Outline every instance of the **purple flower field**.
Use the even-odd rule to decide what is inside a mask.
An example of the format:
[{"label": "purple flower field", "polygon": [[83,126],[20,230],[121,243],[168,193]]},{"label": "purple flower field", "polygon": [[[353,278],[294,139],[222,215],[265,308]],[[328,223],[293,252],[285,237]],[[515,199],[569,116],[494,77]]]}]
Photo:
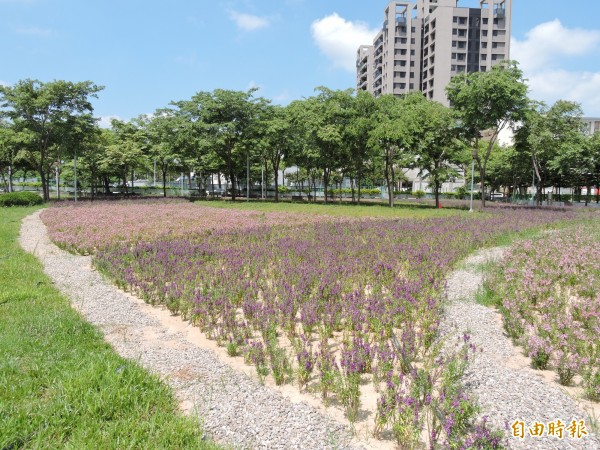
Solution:
[{"label": "purple flower field", "polygon": [[260,378],[272,377],[276,384],[295,382],[301,389],[319,393],[324,402],[341,404],[351,423],[361,414],[361,397],[365,384],[371,384],[380,395],[376,411],[372,411],[371,428],[377,435],[387,430],[400,442],[418,442],[426,433],[430,446],[449,445],[459,449],[467,442],[487,442],[490,449],[499,445],[500,437],[488,429],[485,423],[473,424],[478,410],[460,386],[460,378],[473,347],[468,336],[459,336],[455,353],[443,353],[438,329],[444,306],[444,279],[455,263],[480,246],[491,245],[502,234],[548,224],[572,217],[570,213],[535,210],[504,210],[500,213],[425,219],[344,219],[319,216],[227,210],[183,203],[150,202],[135,204],[114,203],[48,209],[42,216],[54,241],[63,247],[82,252],[93,252],[95,265],[123,288],[134,291],[150,303],[163,305],[199,326],[206,335],[226,348],[231,356],[243,355],[247,363],[254,365]]},{"label": "purple flower field", "polygon": [[503,262],[501,272],[488,283],[500,304],[506,330],[515,341],[524,347],[536,369],[554,369],[561,384],[570,385],[576,381],[582,386],[587,397],[596,401],[600,399],[600,237],[596,220],[586,225],[547,234],[540,239],[526,241],[512,248]]}]

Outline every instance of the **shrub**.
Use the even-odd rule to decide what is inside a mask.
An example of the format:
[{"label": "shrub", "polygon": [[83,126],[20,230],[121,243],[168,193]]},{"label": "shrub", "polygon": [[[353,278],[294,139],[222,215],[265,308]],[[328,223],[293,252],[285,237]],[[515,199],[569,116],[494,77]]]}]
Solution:
[{"label": "shrub", "polygon": [[424,197],[425,196],[425,192],[421,190],[418,190],[414,192],[413,191],[413,195],[417,198],[419,199]]},{"label": "shrub", "polygon": [[37,193],[24,191],[22,192],[17,192],[1,194],[0,197],[0,207],[21,206],[29,206],[38,205],[43,203],[43,200]]}]

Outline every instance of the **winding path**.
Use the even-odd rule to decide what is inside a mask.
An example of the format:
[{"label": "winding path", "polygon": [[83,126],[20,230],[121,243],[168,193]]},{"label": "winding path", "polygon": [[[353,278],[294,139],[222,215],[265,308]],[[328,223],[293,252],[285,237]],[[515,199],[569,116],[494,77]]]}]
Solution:
[{"label": "winding path", "polygon": [[462,262],[462,268],[453,272],[447,280],[447,292],[450,303],[446,311],[443,327],[447,329],[456,328],[459,332],[468,331],[472,340],[481,351],[477,353],[468,370],[465,381],[468,389],[478,398],[482,411],[498,429],[509,427],[507,434],[512,435],[511,425],[518,419],[529,427],[536,421],[546,424],[559,419],[568,426],[573,419],[585,421],[589,435],[580,440],[567,437],[567,430],[563,439],[547,436],[547,428],[544,437],[531,437],[526,428],[524,440],[512,436],[508,442],[509,447],[515,449],[572,449],[591,450],[600,449],[600,439],[591,433],[591,420],[584,408],[587,402],[577,401],[562,390],[560,386],[552,381],[555,376],[549,371],[542,372],[529,368],[529,362],[504,334],[501,315],[495,310],[476,303],[475,296],[483,281],[482,266],[489,262],[499,260],[504,252],[502,248],[483,249]]}]

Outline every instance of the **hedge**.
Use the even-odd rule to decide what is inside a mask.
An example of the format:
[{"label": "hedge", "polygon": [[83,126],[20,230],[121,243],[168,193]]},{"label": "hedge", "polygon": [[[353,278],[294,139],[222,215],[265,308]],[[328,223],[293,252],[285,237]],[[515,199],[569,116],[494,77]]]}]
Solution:
[{"label": "hedge", "polygon": [[10,193],[0,194],[0,207],[21,206],[29,206],[38,205],[43,203],[43,199],[37,193],[25,191],[20,192],[14,192]]}]

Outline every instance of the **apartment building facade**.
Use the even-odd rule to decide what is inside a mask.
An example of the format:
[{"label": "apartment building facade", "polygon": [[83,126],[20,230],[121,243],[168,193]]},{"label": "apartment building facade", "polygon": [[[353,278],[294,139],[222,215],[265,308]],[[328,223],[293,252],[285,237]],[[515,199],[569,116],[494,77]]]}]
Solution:
[{"label": "apartment building facade", "polygon": [[582,119],[584,122],[586,126],[586,130],[589,135],[600,132],[600,117],[590,118],[591,117],[586,117]]},{"label": "apartment building facade", "polygon": [[458,0],[415,0],[411,1],[391,1],[385,9],[383,26],[370,45],[361,45],[357,52],[357,90],[365,90],[375,95],[390,94],[400,95],[420,90],[427,98],[449,105],[444,88],[456,74],[490,70],[492,66],[510,58],[510,44],[512,0],[480,0],[480,8],[458,7]]}]

